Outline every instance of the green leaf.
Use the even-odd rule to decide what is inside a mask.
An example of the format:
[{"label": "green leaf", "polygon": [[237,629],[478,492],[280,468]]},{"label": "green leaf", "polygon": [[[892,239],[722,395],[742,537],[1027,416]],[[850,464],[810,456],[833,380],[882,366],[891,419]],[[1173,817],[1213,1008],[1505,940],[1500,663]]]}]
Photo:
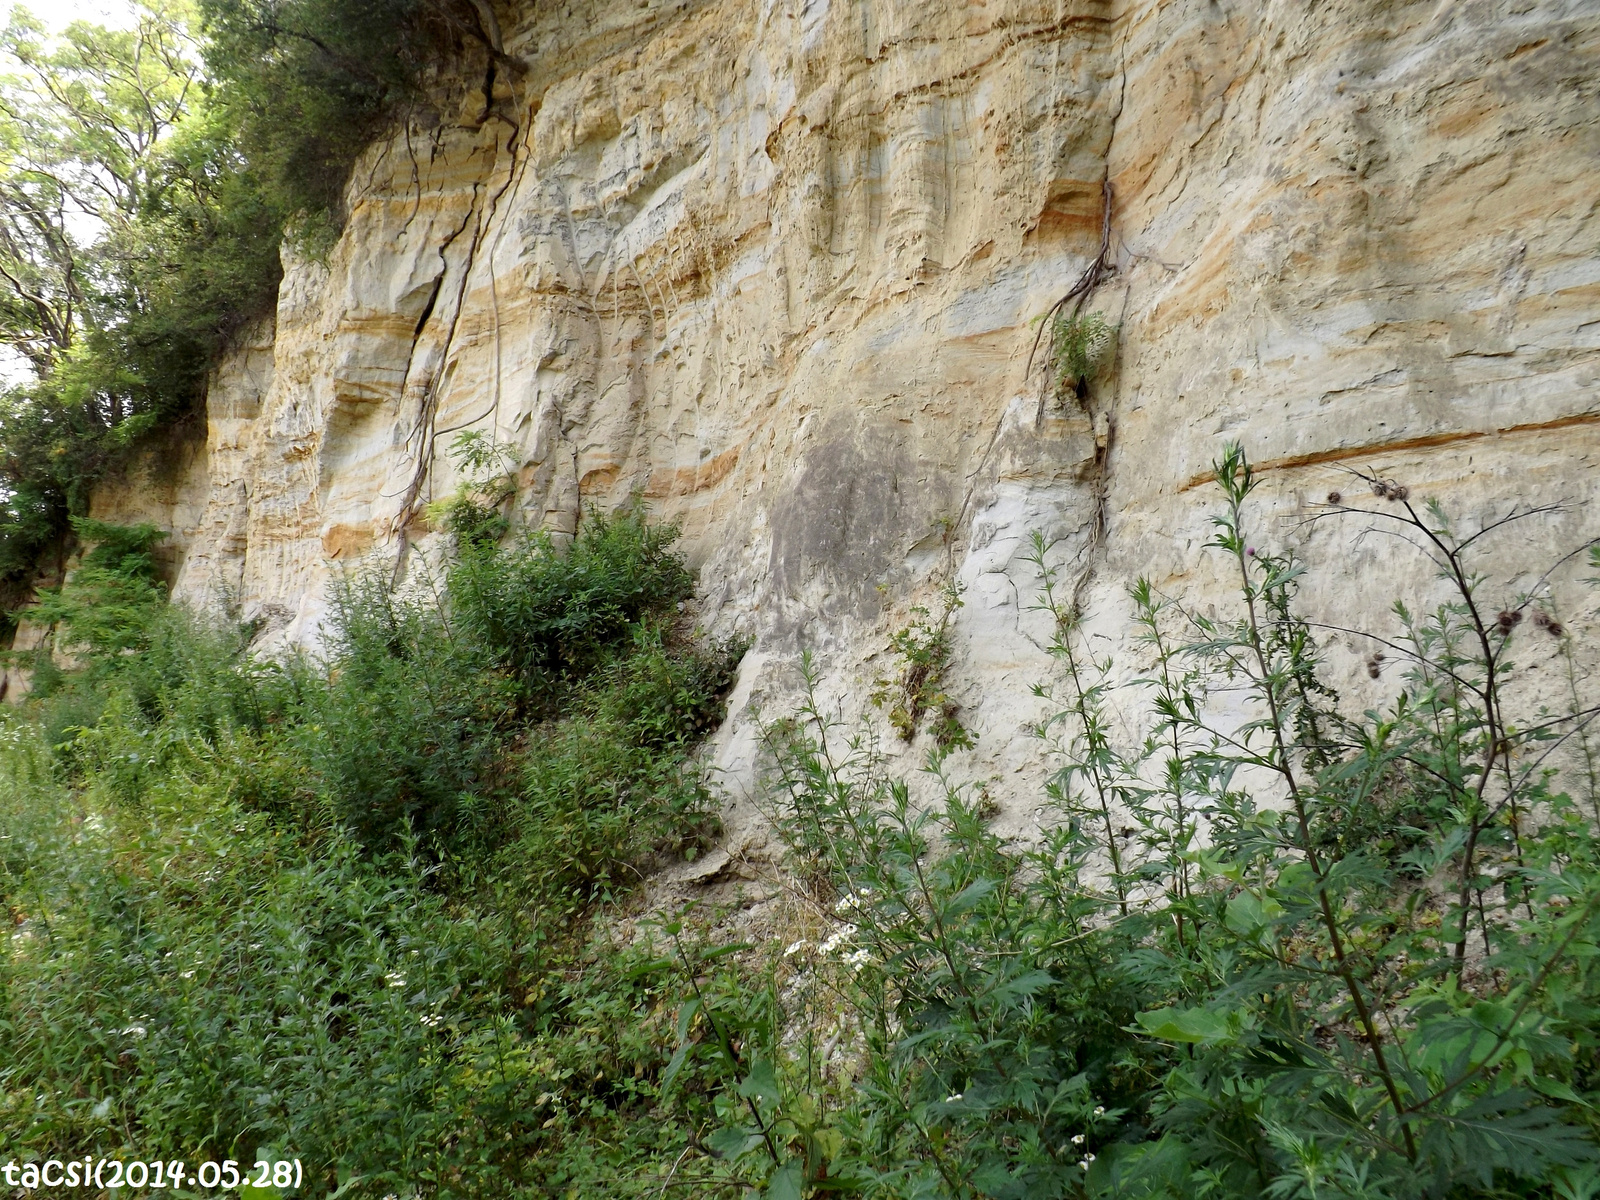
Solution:
[{"label": "green leaf", "polygon": [[1049,972],[1042,970],[1036,970],[1004,983],[995,989],[995,997],[1003,999],[1019,999],[1027,997],[1056,982]]},{"label": "green leaf", "polygon": [[1189,1044],[1211,1044],[1236,1040],[1242,1021],[1237,1013],[1221,1014],[1208,1009],[1190,1009],[1184,1010],[1165,1008],[1135,1015],[1141,1031],[1161,1040]]},{"label": "green leaf", "polygon": [[1252,892],[1246,892],[1230,899],[1227,903],[1225,921],[1228,928],[1244,937],[1251,937],[1273,920],[1282,915],[1284,910],[1281,904],[1269,897],[1263,899]]},{"label": "green leaf", "polygon": [[679,1042],[683,1042],[687,1040],[690,1024],[701,1006],[699,998],[690,998],[681,1005],[678,1014],[676,1024],[676,1035]]},{"label": "green leaf", "polygon": [[770,1062],[759,1060],[752,1065],[750,1072],[738,1087],[739,1094],[747,1098],[775,1104],[782,1098],[782,1091]]},{"label": "green leaf", "polygon": [[767,1200],[802,1200],[803,1194],[804,1177],[803,1164],[797,1159],[792,1158],[776,1170],[767,1185],[764,1194]]},{"label": "green leaf", "polygon": [[686,1060],[689,1051],[692,1043],[685,1041],[680,1043],[663,1072],[660,1081],[660,1089],[662,1093],[667,1093]]},{"label": "green leaf", "polygon": [[705,1138],[705,1144],[717,1157],[727,1160],[737,1159],[761,1143],[762,1139],[759,1133],[753,1133],[745,1126],[728,1126],[717,1130]]},{"label": "green leaf", "polygon": [[943,910],[943,915],[947,918],[961,915],[977,907],[989,895],[995,890],[996,882],[993,878],[986,877],[979,879],[967,887],[950,901]]}]

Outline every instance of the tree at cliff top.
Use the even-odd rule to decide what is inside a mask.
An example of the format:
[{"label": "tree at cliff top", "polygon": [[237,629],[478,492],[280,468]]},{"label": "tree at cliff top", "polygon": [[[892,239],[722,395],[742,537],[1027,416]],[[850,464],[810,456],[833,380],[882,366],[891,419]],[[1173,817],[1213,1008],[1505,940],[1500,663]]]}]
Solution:
[{"label": "tree at cliff top", "polygon": [[12,351],[14,381],[0,396],[0,611],[27,600],[45,555],[68,547],[71,516],[86,514],[92,487],[131,447],[195,410],[215,358],[243,325],[271,310],[280,273],[278,250],[287,230],[313,252],[326,247],[340,223],[344,183],[359,150],[401,113],[426,102],[426,81],[465,52],[504,58],[492,9],[466,0],[199,0],[138,0],[132,29],[111,29],[78,20],[55,38],[27,10],[16,9],[0,37],[7,72],[0,80],[0,344]]},{"label": "tree at cliff top", "polygon": [[207,364],[232,329],[259,310],[276,282],[279,214],[234,146],[226,116],[214,103],[204,80],[192,9],[180,0],[142,0],[131,29],[111,29],[76,21],[55,39],[26,10],[15,10],[0,39],[11,69],[0,88],[0,339],[26,368],[0,400],[0,487],[0,582],[8,605],[24,598],[42,552],[62,543],[69,515],[86,512],[90,488],[109,464],[144,434],[171,421],[192,405]]}]

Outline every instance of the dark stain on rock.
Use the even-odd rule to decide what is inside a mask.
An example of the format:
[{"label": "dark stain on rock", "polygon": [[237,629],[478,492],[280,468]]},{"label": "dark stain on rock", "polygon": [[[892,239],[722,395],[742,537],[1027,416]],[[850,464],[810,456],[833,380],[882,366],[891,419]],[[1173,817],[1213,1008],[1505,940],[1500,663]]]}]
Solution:
[{"label": "dark stain on rock", "polygon": [[859,425],[846,413],[829,420],[817,442],[802,453],[794,487],[773,506],[772,517],[771,577],[779,601],[805,603],[811,615],[872,617],[881,605],[875,586],[899,564],[913,514],[926,507],[907,493],[906,483],[912,478],[909,456],[891,427]]}]

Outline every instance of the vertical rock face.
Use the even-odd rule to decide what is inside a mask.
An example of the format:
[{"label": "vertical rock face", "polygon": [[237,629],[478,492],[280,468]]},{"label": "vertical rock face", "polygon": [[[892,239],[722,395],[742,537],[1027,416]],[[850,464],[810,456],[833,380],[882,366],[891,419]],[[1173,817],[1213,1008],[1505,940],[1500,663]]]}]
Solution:
[{"label": "vertical rock face", "polygon": [[[1029,686],[1047,671],[1027,536],[1043,533],[1108,649],[1124,635],[1126,583],[1142,574],[1202,605],[1224,601],[1205,555],[1208,464],[1225,440],[1241,440],[1266,473],[1261,538],[1297,545],[1313,565],[1309,597],[1340,624],[1378,614],[1401,586],[1428,581],[1408,550],[1315,520],[1350,466],[1396,476],[1476,521],[1515,502],[1566,502],[1505,539],[1494,567],[1526,589],[1548,556],[1600,531],[1589,507],[1600,440],[1600,226],[1593,172],[1600,155],[1600,18],[1586,0],[1285,3],[1208,0],[705,0],[675,5],[578,0],[557,12],[529,4],[507,42],[530,72],[471,96],[453,119],[397,131],[358,165],[347,229],[325,262],[289,262],[275,319],[217,371],[204,443],[102,493],[95,515],[172,526],[176,595],[264,620],[268,644],[315,642],[330,578],[365,563],[392,569],[437,544],[422,509],[456,485],[447,449],[457,431],[481,430],[517,449],[519,520],[561,532],[636,492],[683,529],[707,628],[756,638],[718,753],[736,781],[752,770],[750,704],[784,705],[802,647],[819,652],[829,689],[859,698],[891,670],[885,638],[951,579],[963,586],[952,688],[978,738],[969,773],[1007,778],[997,795],[1022,797],[1037,763]],[[1111,272],[1086,303],[1120,326],[1115,363],[1074,402],[1044,396],[1033,326],[1100,251],[1109,187]]]}]

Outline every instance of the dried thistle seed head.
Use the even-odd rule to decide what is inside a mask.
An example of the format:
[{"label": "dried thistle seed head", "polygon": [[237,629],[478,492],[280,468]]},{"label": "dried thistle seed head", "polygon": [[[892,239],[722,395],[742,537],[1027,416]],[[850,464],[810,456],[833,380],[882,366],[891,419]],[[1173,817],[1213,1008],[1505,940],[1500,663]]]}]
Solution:
[{"label": "dried thistle seed head", "polygon": [[1403,502],[1409,498],[1409,488],[1402,485],[1391,485],[1390,492],[1390,498],[1396,501]]},{"label": "dried thistle seed head", "polygon": [[1370,660],[1367,664],[1367,672],[1370,678],[1374,679],[1378,679],[1381,673],[1379,664]]},{"label": "dried thistle seed head", "polygon": [[1517,609],[1503,609],[1498,614],[1496,620],[1496,627],[1503,636],[1509,635],[1512,630],[1522,619],[1522,612]]},{"label": "dried thistle seed head", "polygon": [[1559,637],[1564,633],[1564,626],[1551,618],[1545,626],[1546,631],[1552,636]]},{"label": "dried thistle seed head", "polygon": [[1342,495],[1338,490],[1332,490],[1327,495],[1327,503],[1337,505],[1342,502]]}]

